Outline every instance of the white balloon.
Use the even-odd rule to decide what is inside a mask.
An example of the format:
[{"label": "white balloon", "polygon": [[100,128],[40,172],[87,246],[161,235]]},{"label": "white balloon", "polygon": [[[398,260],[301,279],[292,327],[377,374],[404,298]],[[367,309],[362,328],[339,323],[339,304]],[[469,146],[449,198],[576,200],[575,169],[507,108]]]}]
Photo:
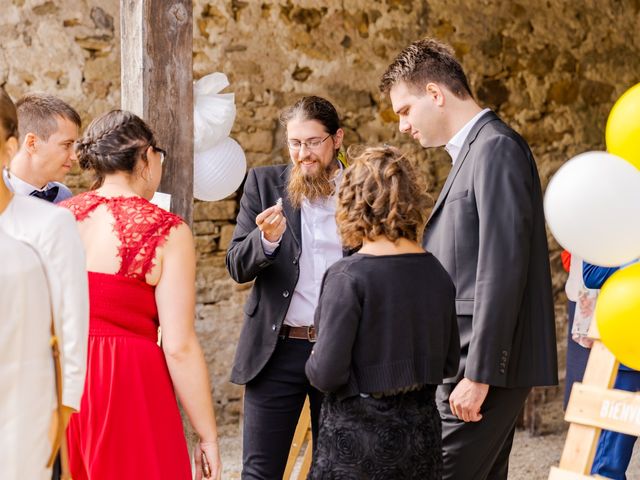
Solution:
[{"label": "white balloon", "polygon": [[194,156],[194,197],[201,200],[212,201],[223,199],[238,189],[244,178],[246,171],[246,158],[242,148],[234,139],[226,138],[212,148],[202,152],[197,152]]},{"label": "white balloon", "polygon": [[614,155],[604,152],[588,152],[576,156],[561,167],[551,180],[546,190],[544,201],[545,216],[551,231],[556,239],[564,248],[591,263],[602,266],[619,266],[640,256],[640,171],[628,162]]},{"label": "white balloon", "polygon": [[223,140],[229,135],[235,119],[236,113],[233,93],[220,94],[220,91],[229,86],[228,78],[222,73],[216,72],[205,76],[194,83],[194,151],[200,152],[210,149]]}]

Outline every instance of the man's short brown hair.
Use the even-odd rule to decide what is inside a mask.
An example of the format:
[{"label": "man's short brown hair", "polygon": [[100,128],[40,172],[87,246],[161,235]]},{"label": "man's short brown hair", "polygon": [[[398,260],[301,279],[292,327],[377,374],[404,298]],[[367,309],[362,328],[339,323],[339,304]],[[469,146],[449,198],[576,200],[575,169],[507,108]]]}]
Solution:
[{"label": "man's short brown hair", "polygon": [[16,103],[21,144],[28,133],[32,133],[45,141],[58,129],[57,119],[61,117],[74,123],[80,128],[81,126],[81,120],[79,114],[68,104],[55,96],[43,93],[32,93],[24,96]]},{"label": "man's short brown hair", "polygon": [[379,87],[382,93],[388,93],[393,86],[402,81],[421,90],[430,82],[443,85],[459,98],[464,99],[472,96],[463,68],[455,57],[453,49],[448,45],[431,38],[425,38],[414,42],[402,51],[388,68],[381,79]]},{"label": "man's short brown hair", "polygon": [[350,147],[348,154],[350,167],[345,171],[339,190],[336,219],[343,244],[350,248],[356,248],[362,245],[363,239],[373,240],[381,235],[393,241],[403,238],[418,242],[425,227],[427,210],[431,202],[431,198],[427,192],[423,180],[410,160],[394,147],[384,146],[366,148],[360,152]]}]

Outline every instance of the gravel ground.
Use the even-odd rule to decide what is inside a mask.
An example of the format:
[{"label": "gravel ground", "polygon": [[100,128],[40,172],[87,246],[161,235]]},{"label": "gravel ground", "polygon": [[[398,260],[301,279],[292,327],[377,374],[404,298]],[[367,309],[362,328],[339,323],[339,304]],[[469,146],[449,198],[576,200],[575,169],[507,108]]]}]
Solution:
[{"label": "gravel ground", "polygon": [[[509,480],[546,480],[551,466],[557,466],[564,446],[565,433],[532,437],[526,432],[518,431],[516,435],[511,456]],[[227,435],[221,437],[221,450],[223,458],[223,479],[240,479],[241,463],[241,435]],[[637,443],[633,459],[627,475],[628,480],[640,479],[640,448]]]}]

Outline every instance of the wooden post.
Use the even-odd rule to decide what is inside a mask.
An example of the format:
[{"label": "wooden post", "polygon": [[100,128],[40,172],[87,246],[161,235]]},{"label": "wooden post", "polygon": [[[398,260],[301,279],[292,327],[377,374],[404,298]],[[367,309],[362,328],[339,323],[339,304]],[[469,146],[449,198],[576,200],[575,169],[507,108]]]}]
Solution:
[{"label": "wooden post", "polygon": [[171,211],[179,215],[191,226],[192,221],[193,199],[193,93],[192,70],[193,34],[192,17],[193,5],[191,0],[120,0],[121,12],[121,108],[137,113],[150,125],[156,135],[158,146],[166,150],[168,155],[163,168],[163,176],[160,191],[171,194]]}]

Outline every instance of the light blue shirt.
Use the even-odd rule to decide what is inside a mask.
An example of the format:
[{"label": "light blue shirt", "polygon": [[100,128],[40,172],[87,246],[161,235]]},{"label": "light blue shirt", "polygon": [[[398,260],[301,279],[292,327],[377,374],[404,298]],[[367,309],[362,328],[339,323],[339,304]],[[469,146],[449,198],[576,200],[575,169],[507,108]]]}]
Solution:
[{"label": "light blue shirt", "polygon": [[6,185],[9,189],[17,195],[29,196],[34,191],[45,191],[55,186],[59,187],[58,194],[52,203],[58,203],[73,196],[72,192],[63,184],[59,182],[50,182],[46,184],[44,188],[38,188],[21,179],[12,173],[9,173],[7,169],[3,169],[3,178]]}]

